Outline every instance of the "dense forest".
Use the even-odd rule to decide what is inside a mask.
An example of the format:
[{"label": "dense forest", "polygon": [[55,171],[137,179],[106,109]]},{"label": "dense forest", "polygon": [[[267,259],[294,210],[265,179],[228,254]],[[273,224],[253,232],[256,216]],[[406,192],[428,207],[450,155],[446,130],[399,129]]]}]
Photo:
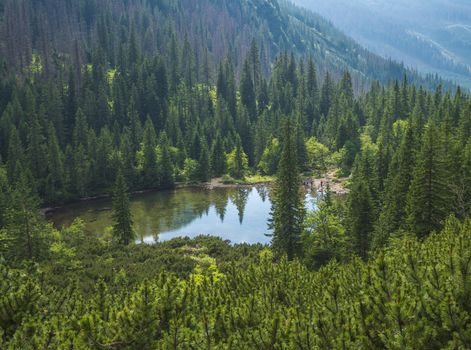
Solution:
[{"label": "dense forest", "polygon": [[443,81],[435,76],[422,77],[415,72],[406,69],[402,64],[382,58],[369,52],[349,38],[320,16],[296,6],[285,0],[131,0],[66,0],[0,0],[0,52],[6,64],[6,68],[15,72],[28,70],[31,63],[40,60],[47,77],[67,74],[66,66],[72,66],[77,79],[84,65],[91,63],[96,59],[110,67],[123,67],[130,47],[144,56],[160,54],[168,69],[179,70],[190,79],[205,82],[214,81],[217,74],[216,67],[221,60],[228,57],[233,62],[237,77],[241,74],[244,61],[254,39],[260,48],[262,72],[267,78],[274,59],[285,51],[314,58],[318,69],[322,77],[328,71],[338,79],[347,68],[352,75],[355,91],[364,91],[374,79],[384,83],[401,78],[406,72],[410,80],[431,88],[440,83],[447,89],[453,89],[453,83]]},{"label": "dense forest", "polygon": [[[318,45],[309,29],[319,25],[317,33],[332,33],[325,41],[331,45],[355,45],[312,14],[277,1],[92,1],[4,1],[0,1],[2,18],[0,106],[0,348],[11,349],[316,349],[441,348],[462,349],[470,348],[470,299],[471,129],[471,99],[465,90],[422,78],[394,63],[369,54],[361,67],[351,60],[337,64],[325,45]],[[129,191],[172,188],[177,184],[205,182],[215,177],[234,184],[253,174],[274,177],[272,217],[267,225],[273,229],[272,245],[233,245],[215,237],[182,238],[152,245],[134,244],[133,218],[129,210]],[[46,221],[39,208],[103,194],[113,195],[113,224],[111,237],[91,235],[80,220],[59,230]],[[315,211],[305,211],[300,186],[303,176],[317,176],[333,169],[347,179],[348,195],[341,201],[326,190]]]}]

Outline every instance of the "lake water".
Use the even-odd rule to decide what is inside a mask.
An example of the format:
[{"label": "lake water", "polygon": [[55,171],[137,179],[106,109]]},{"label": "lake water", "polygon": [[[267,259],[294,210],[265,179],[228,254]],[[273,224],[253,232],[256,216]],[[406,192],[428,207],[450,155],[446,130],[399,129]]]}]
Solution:
[{"label": "lake water", "polygon": [[[211,235],[218,236],[233,243],[256,243],[269,244],[272,238],[265,235],[271,233],[268,229],[267,222],[271,208],[271,204],[269,196],[269,187],[254,187],[252,188],[219,188],[211,190],[196,188],[184,188],[167,191],[152,192],[131,196],[131,209],[133,217],[135,230],[138,236],[138,242],[152,243],[158,241],[163,241],[182,236],[195,237],[199,235]],[[72,204],[57,210],[48,215],[49,220],[58,228],[69,225],[77,218],[81,218],[85,223],[87,231],[98,235],[106,233],[113,223],[111,207],[112,203],[110,199],[98,199],[100,200],[85,201]],[[306,205],[308,209],[315,209],[315,196],[306,193]]]}]

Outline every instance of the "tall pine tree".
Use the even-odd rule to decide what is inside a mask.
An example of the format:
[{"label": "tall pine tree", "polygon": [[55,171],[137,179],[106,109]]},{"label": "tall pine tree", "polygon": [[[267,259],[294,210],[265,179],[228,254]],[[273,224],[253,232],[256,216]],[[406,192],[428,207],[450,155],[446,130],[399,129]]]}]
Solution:
[{"label": "tall pine tree", "polygon": [[385,244],[390,234],[402,228],[406,229],[406,212],[407,196],[412,179],[412,175],[414,166],[414,132],[411,127],[408,127],[404,135],[400,146],[393,158],[388,177],[386,181],[383,208],[376,230],[373,241],[375,247],[380,247]]},{"label": "tall pine tree", "polygon": [[174,186],[174,167],[171,156],[170,152],[170,148],[166,132],[162,132],[160,139],[160,160],[159,164],[160,168],[160,188],[170,188]]},{"label": "tall pine tree", "polygon": [[416,233],[419,237],[423,237],[431,232],[440,228],[443,222],[452,209],[449,184],[450,176],[448,169],[446,167],[447,163],[444,154],[440,132],[432,120],[426,127],[423,137],[421,149],[418,156],[408,197],[407,207],[408,223],[412,232]]},{"label": "tall pine tree", "polygon": [[222,176],[226,171],[226,159],[224,151],[224,147],[220,133],[218,133],[213,143],[211,150],[211,171],[213,176],[218,177]]},{"label": "tall pine tree", "polygon": [[281,254],[286,254],[289,261],[301,255],[301,236],[303,229],[303,223],[305,215],[305,211],[303,195],[300,189],[300,178],[297,161],[297,149],[295,133],[295,129],[291,124],[289,119],[284,122],[283,143],[283,148],[278,168],[277,176],[273,193],[273,202],[269,227],[273,229],[273,238],[272,243],[274,250]]},{"label": "tall pine tree", "polygon": [[133,228],[133,222],[130,208],[130,204],[128,190],[125,178],[120,170],[116,179],[113,197],[113,217],[114,221],[113,230],[113,236],[119,244],[128,245],[132,242],[135,236]]}]

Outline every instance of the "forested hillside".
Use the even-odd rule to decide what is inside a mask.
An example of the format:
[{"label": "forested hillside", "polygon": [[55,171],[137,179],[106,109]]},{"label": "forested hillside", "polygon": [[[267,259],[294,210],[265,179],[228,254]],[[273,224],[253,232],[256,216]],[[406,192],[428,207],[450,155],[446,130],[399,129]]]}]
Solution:
[{"label": "forested hillside", "polygon": [[[2,17],[0,31],[0,51],[6,60],[6,69],[27,71],[32,62],[40,63],[48,76],[56,75],[70,64],[75,67],[76,73],[97,56],[111,68],[122,64],[125,56],[131,45],[135,54],[161,54],[169,68],[178,64],[184,73],[193,75],[186,78],[205,83],[215,78],[215,64],[228,57],[233,61],[237,74],[242,71],[244,59],[254,39],[261,50],[261,60],[264,77],[269,73],[271,63],[281,53],[285,51],[306,56],[312,55],[321,74],[328,70],[338,79],[345,69],[349,69],[353,77],[356,92],[363,89],[373,80],[379,80],[384,83],[401,78],[406,72],[403,66],[370,53],[337,30],[328,22],[313,13],[297,8],[286,0],[223,0],[219,1],[203,0],[196,1],[190,0],[108,0],[104,1],[92,0],[69,1],[55,0],[37,1],[29,0],[1,0]],[[421,78],[414,72],[408,71],[409,79],[429,87],[435,87],[439,80],[435,77]]]},{"label": "forested hillside", "polygon": [[[421,86],[399,66],[368,54],[314,15],[276,1],[142,1],[138,0],[28,1],[0,1],[3,16],[1,41],[3,57],[0,85],[0,349],[379,349],[465,349],[470,347],[470,307],[471,123],[471,97],[459,88]],[[268,226],[273,229],[271,245],[235,245],[215,237],[181,238],[151,245],[137,243],[129,192],[168,189],[218,179],[226,184],[244,184],[249,176],[274,179],[268,194],[273,206]],[[112,226],[102,234],[87,231],[80,219],[68,227],[54,228],[39,209],[102,194],[112,195]],[[334,174],[332,182],[344,178],[345,197],[333,196],[328,185],[322,187],[314,210],[306,211],[301,181],[323,176],[327,172]],[[355,85],[359,76],[373,78],[362,93]]]},{"label": "forested hillside", "polygon": [[441,0],[417,0],[413,1],[397,0],[393,2],[386,0],[371,1],[367,0],[334,0],[330,1],[316,0],[295,0],[294,2],[313,10],[332,21],[335,26],[347,33],[355,40],[372,51],[385,57],[390,57],[399,61],[410,67],[414,67],[421,72],[433,72],[457,82],[469,88],[471,84],[471,32],[469,24],[471,19],[471,3],[467,1]]}]

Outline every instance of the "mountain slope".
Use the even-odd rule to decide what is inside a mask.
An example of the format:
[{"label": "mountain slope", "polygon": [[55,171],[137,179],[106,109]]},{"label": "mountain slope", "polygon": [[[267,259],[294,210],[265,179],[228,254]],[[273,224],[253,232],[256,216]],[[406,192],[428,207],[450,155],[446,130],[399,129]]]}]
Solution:
[{"label": "mountain slope", "polygon": [[[208,62],[216,63],[228,55],[239,69],[254,38],[262,50],[262,61],[266,74],[275,56],[284,51],[313,56],[321,73],[331,70],[338,77],[346,68],[351,70],[358,90],[374,78],[385,83],[392,79],[401,79],[405,72],[404,66],[370,53],[344,35],[323,18],[308,11],[303,10],[284,0],[177,0],[107,0],[103,1],[91,0],[72,1],[54,0],[0,0],[1,21],[0,50],[10,68],[23,69],[30,65],[34,53],[40,57],[47,71],[54,71],[54,65],[61,65],[65,61],[81,64],[91,62],[90,51],[98,45],[104,45],[112,49],[108,59],[114,66],[119,60],[120,50],[118,42],[130,41],[133,36],[142,52],[162,52],[164,57],[171,57],[173,37],[193,61],[189,63],[199,75],[203,75],[204,65],[211,66]],[[409,72],[410,79],[432,87],[435,82],[422,80],[413,72]]]},{"label": "mountain slope", "polygon": [[411,1],[399,0],[394,2],[383,0],[332,0],[328,2],[321,0],[294,0],[298,4],[309,8],[324,16],[364,46],[381,55],[405,62],[407,66],[414,67],[424,73],[437,73],[444,77],[454,80],[466,86],[471,87],[471,28],[471,3],[467,1],[455,0],[423,0]]}]

